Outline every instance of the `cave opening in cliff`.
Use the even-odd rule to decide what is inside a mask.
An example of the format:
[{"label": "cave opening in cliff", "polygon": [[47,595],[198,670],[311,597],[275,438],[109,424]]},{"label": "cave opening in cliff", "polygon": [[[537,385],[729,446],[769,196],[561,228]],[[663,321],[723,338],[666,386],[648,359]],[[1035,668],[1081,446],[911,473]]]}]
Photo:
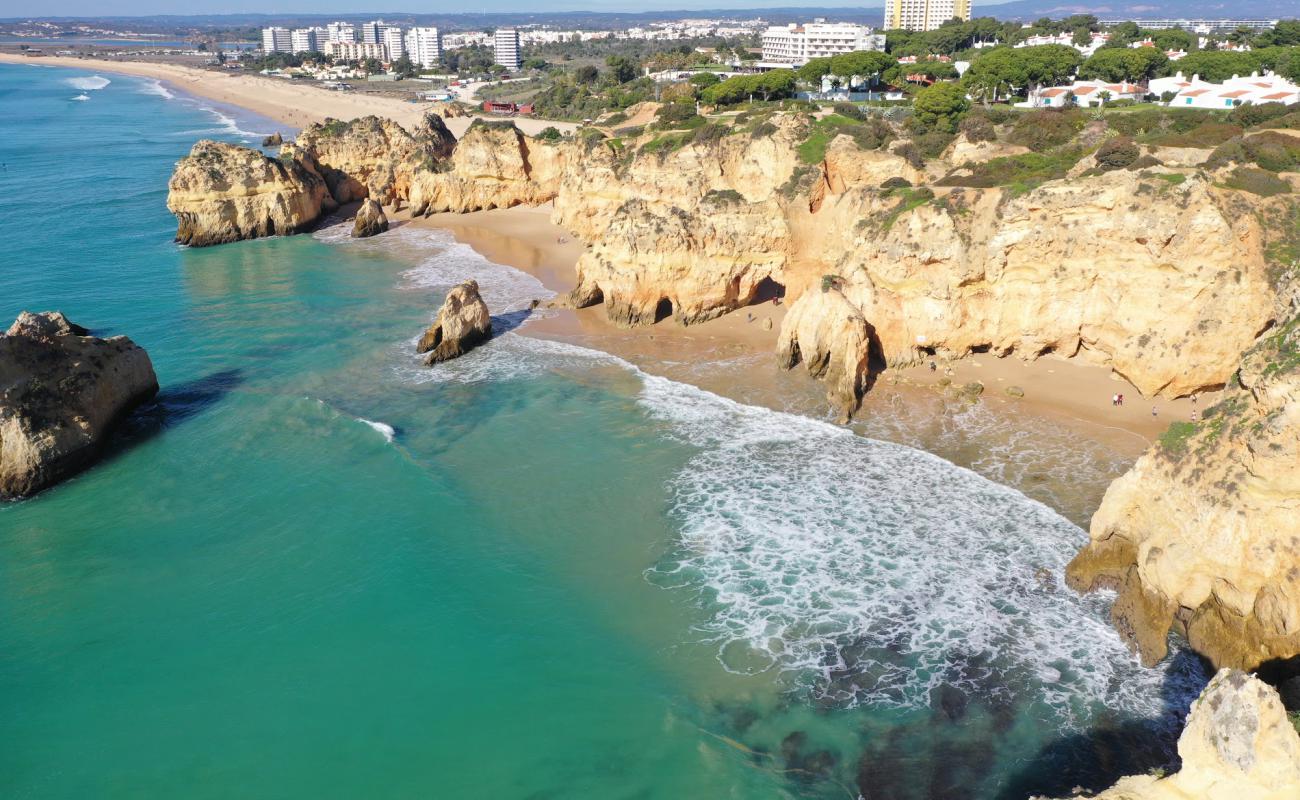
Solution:
[{"label": "cave opening in cliff", "polygon": [[756,285],[751,305],[758,305],[779,298],[784,298],[786,293],[786,289],[784,285],[777,282],[769,276],[764,278]]},{"label": "cave opening in cliff", "polygon": [[660,299],[656,307],[654,319],[655,323],[665,320],[673,315],[673,305],[670,298],[665,297]]}]

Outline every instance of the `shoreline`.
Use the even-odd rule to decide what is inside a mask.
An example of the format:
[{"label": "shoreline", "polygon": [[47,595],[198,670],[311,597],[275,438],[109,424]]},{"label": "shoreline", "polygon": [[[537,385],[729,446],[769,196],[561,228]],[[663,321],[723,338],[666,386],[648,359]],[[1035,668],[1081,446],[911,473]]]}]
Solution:
[{"label": "shoreline", "polygon": [[[233,71],[222,72],[153,61],[128,61],[60,56],[29,57],[0,51],[0,63],[37,67],[75,69],[92,72],[100,71],[156,79],[183,93],[240,108],[299,130],[330,117],[345,120],[371,115],[391,118],[409,130],[420,124],[425,113],[436,104],[429,102],[409,102],[396,98],[360,93],[338,92],[301,82]],[[535,133],[548,126],[570,131],[578,126],[574,123],[520,117],[512,118],[525,133]],[[447,118],[446,125],[457,137],[461,136],[477,116]]]},{"label": "shoreline", "polygon": [[[1027,412],[1069,424],[1085,426],[1095,438],[1119,444],[1125,450],[1143,451],[1174,421],[1190,419],[1193,409],[1204,409],[1217,402],[1218,392],[1202,395],[1197,401],[1143,398],[1136,388],[1107,367],[1049,354],[1034,361],[980,354],[945,362],[939,359],[933,372],[927,365],[885,370],[878,375],[876,387],[864,397],[864,411],[872,405],[873,396],[885,388],[932,397],[939,395],[945,378],[955,387],[977,380],[986,387],[980,401],[1009,416]],[[765,304],[730,313],[710,321],[683,328],[670,320],[638,328],[619,328],[607,320],[601,305],[580,309],[560,309],[558,314],[529,323],[526,335],[582,342],[639,363],[688,359],[749,358],[775,366],[775,347],[786,306]],[[517,207],[464,214],[442,214],[408,220],[406,224],[444,229],[488,260],[525,271],[562,297],[574,286],[575,264],[584,246],[550,221],[550,203],[536,207]],[[798,368],[782,374],[787,381],[808,377]],[[1125,395],[1122,408],[1110,404],[1114,394]],[[1025,394],[1017,399],[1006,392],[1015,386]],[[763,330],[764,319],[772,319],[771,330]]]}]

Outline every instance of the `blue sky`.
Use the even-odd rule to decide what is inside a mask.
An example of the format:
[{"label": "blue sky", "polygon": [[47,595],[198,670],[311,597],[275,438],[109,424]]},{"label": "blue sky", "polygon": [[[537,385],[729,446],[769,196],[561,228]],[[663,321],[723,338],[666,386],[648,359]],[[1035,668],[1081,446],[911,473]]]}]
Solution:
[{"label": "blue sky", "polygon": [[[54,0],[35,4],[18,0],[0,0],[0,18],[24,17],[30,15],[51,16],[124,16],[170,14],[281,13],[364,14],[369,10],[417,13],[441,13],[453,10],[471,12],[604,11],[645,11],[669,9],[791,7],[804,6],[827,7],[851,4],[832,0],[664,0],[493,0],[482,0],[463,6],[432,2],[403,2],[399,0],[360,2],[356,0],[227,0],[192,0],[188,3],[169,0]],[[883,0],[861,0],[851,6],[858,8],[883,7]]]}]

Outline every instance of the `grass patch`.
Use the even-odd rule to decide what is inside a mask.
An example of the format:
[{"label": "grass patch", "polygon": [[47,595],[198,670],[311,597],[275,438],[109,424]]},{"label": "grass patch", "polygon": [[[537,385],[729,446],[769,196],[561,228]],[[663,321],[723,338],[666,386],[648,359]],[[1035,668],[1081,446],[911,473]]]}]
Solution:
[{"label": "grass patch", "polygon": [[1178,186],[1182,184],[1186,181],[1187,176],[1181,173],[1154,173],[1152,177],[1166,182],[1172,186]]},{"label": "grass patch", "polygon": [[1171,457],[1178,457],[1183,455],[1187,452],[1190,441],[1197,432],[1199,426],[1195,423],[1178,421],[1171,424],[1167,430],[1159,437],[1158,442],[1162,452]]},{"label": "grass patch", "polygon": [[1249,192],[1264,197],[1273,197],[1278,195],[1290,193],[1292,189],[1290,183],[1275,174],[1265,170],[1253,167],[1237,167],[1228,177],[1223,184],[1226,188]]},{"label": "grass patch", "polygon": [[880,229],[881,233],[887,232],[898,219],[903,215],[929,202],[935,198],[934,192],[928,187],[901,187],[885,191],[885,196],[898,198],[899,200],[882,219]]},{"label": "grass patch", "polygon": [[1071,149],[1051,154],[1031,153],[993,159],[987,162],[967,165],[968,175],[950,174],[937,183],[942,186],[958,186],[978,188],[1006,187],[1011,196],[1019,196],[1048,181],[1062,178],[1082,158],[1082,151]]},{"label": "grass patch", "polygon": [[877,149],[892,139],[893,135],[892,127],[882,120],[877,119],[857,120],[838,113],[834,113],[815,121],[807,138],[797,147],[797,152],[802,162],[809,165],[818,164],[824,160],[827,147],[832,140],[841,133],[849,135],[861,149],[869,150]]}]

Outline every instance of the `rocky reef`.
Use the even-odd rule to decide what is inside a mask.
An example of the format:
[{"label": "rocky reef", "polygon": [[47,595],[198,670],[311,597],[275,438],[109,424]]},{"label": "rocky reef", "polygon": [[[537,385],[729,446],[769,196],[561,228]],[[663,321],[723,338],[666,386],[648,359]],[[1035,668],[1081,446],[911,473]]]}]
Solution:
[{"label": "rocky reef", "polygon": [[1236,670],[1222,669],[1193,703],[1178,748],[1182,768],[1170,776],[1145,775],[1123,778],[1109,789],[1095,796],[1096,800],[1288,800],[1300,796],[1300,735],[1292,724],[1276,691],[1260,680]]},{"label": "rocky reef", "polygon": [[22,313],[0,339],[0,501],[27,497],[86,468],[97,458],[114,426],[135,407],[152,397],[159,388],[148,354],[124,335],[101,339],[69,321],[60,312]]},{"label": "rocky reef", "polygon": [[425,365],[432,365],[458,357],[490,338],[492,323],[488,308],[480,295],[477,281],[470,280],[453,287],[448,293],[433,323],[422,336],[417,345],[417,353],[427,354],[424,360]]},{"label": "rocky reef", "polygon": [[378,201],[368,197],[357,210],[351,235],[356,238],[365,238],[377,235],[389,229],[389,221]]},{"label": "rocky reef", "polygon": [[1167,633],[1174,628],[1215,665],[1248,669],[1300,655],[1300,318],[1293,318],[1248,351],[1223,399],[1196,422],[1175,422],[1157,444],[1109,488],[1091,523],[1090,542],[1069,565],[1068,580],[1077,589],[1113,588],[1119,591],[1111,617],[1149,665],[1165,657]]},{"label": "rocky reef", "polygon": [[177,218],[176,242],[193,246],[207,246],[266,236],[295,233],[312,228],[323,213],[336,207],[321,176],[310,167],[292,159],[272,159],[254,149],[202,139],[194,145],[189,155],[178,162],[169,182],[167,207]]}]

